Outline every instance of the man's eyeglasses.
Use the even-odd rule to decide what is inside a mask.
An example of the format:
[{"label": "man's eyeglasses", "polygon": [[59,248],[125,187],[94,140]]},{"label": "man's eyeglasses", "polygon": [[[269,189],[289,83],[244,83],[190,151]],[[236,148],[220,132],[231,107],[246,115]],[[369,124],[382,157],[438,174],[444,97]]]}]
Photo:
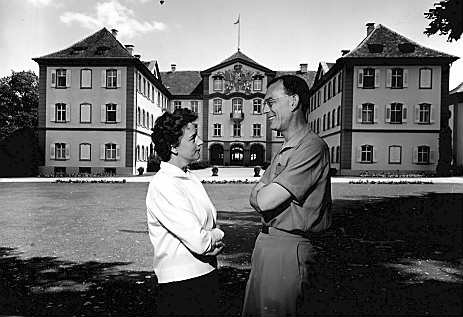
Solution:
[{"label": "man's eyeglasses", "polygon": [[290,97],[287,95],[285,96],[283,96],[275,98],[270,98],[264,99],[263,103],[264,107],[266,105],[271,108],[274,103],[280,99],[284,98],[285,97]]}]

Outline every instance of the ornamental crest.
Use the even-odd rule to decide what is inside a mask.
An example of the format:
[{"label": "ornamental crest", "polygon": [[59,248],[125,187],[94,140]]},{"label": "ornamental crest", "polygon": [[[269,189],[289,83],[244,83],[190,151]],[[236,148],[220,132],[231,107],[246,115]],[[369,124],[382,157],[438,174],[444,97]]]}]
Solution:
[{"label": "ornamental crest", "polygon": [[223,72],[225,93],[229,93],[234,91],[238,92],[239,91],[243,91],[247,94],[251,93],[252,84],[253,76],[253,72],[244,70],[242,69],[242,65],[235,65],[233,70],[230,69]]}]

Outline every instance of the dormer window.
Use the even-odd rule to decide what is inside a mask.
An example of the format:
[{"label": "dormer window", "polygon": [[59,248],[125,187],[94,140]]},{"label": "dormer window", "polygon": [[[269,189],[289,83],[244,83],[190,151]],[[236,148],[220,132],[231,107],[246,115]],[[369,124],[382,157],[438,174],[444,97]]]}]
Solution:
[{"label": "dormer window", "polygon": [[375,43],[371,43],[367,45],[370,53],[381,53],[383,50],[384,46],[383,44]]},{"label": "dormer window", "polygon": [[411,43],[402,43],[398,44],[399,51],[403,53],[413,53],[415,50],[415,45]]},{"label": "dormer window", "polygon": [[72,49],[72,54],[77,55],[85,52],[87,48],[87,46],[74,46]]},{"label": "dormer window", "polygon": [[107,52],[106,51],[110,49],[110,47],[106,46],[98,46],[95,53],[97,55],[103,55]]},{"label": "dormer window", "polygon": [[221,75],[217,75],[213,76],[213,90],[216,91],[222,91],[223,89],[223,76]]}]

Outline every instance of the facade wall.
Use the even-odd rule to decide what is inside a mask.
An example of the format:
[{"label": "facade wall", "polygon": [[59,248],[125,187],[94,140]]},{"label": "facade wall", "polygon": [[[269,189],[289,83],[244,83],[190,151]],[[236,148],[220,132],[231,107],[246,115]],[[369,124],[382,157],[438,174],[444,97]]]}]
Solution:
[{"label": "facade wall", "polygon": [[455,166],[463,166],[463,125],[458,123],[463,122],[463,102],[459,102],[449,106],[449,111],[450,109],[451,114],[449,122],[449,125],[452,130],[453,150],[454,155],[453,156]]}]

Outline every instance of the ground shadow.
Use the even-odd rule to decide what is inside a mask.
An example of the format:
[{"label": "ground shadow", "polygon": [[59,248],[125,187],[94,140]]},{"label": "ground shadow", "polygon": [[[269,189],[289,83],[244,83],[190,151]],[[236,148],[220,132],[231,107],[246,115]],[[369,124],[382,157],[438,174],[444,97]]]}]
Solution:
[{"label": "ground shadow", "polygon": [[[333,228],[323,237],[313,241],[320,253],[320,267],[314,268],[313,289],[308,305],[307,313],[321,315],[462,315],[463,272],[462,229],[463,194],[426,194],[428,195],[369,200],[334,200]],[[74,263],[47,257],[24,259],[12,248],[0,248],[0,314],[15,315],[72,315],[81,316],[110,315],[156,315],[156,276],[151,272],[136,272],[123,270],[124,263],[106,263],[96,262]],[[256,214],[220,211],[219,222],[226,233],[226,250],[222,256],[231,264],[219,269],[221,310],[222,315],[239,315],[243,298],[252,248],[259,229],[259,219]]]}]

